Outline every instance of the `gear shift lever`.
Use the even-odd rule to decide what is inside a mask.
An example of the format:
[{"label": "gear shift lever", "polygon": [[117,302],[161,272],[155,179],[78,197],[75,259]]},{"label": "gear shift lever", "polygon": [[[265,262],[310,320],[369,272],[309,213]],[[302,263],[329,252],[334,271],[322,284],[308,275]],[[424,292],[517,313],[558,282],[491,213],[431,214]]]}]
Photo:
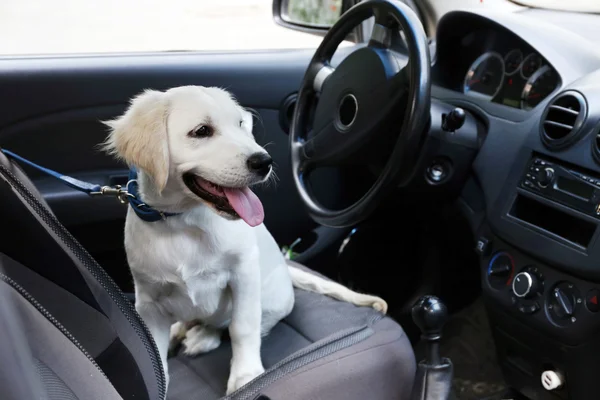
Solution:
[{"label": "gear shift lever", "polygon": [[439,343],[441,339],[443,327],[447,320],[447,308],[439,299],[433,296],[424,296],[412,307],[412,316],[414,323],[418,326],[422,333],[422,337],[427,343],[426,363],[429,365],[438,365],[442,362],[439,352]]},{"label": "gear shift lever", "polygon": [[412,307],[412,316],[414,323],[421,329],[422,338],[426,343],[426,358],[418,364],[414,387],[413,388],[412,398],[422,400],[444,400],[448,399],[450,394],[453,375],[453,366],[449,359],[440,357],[440,342],[442,335],[442,329],[448,318],[448,314],[446,306],[435,296],[424,296]]}]

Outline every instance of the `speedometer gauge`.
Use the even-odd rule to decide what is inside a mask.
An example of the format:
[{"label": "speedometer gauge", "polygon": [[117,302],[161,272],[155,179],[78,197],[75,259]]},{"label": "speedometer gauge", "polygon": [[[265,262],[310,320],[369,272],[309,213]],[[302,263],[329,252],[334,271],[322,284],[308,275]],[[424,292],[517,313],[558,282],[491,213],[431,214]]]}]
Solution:
[{"label": "speedometer gauge", "polygon": [[550,66],[546,65],[535,72],[527,82],[524,87],[521,97],[521,109],[530,110],[536,106],[555,90],[559,83],[558,75]]},{"label": "speedometer gauge", "polygon": [[541,57],[535,53],[530,53],[524,60],[521,69],[521,76],[525,79],[530,78],[542,65],[543,61]]},{"label": "speedometer gauge", "polygon": [[473,63],[469,69],[465,77],[463,87],[463,92],[468,95],[479,97],[489,100],[492,100],[500,90],[503,82],[505,70],[504,61],[500,54],[493,52],[487,52],[478,57]]},{"label": "speedometer gauge", "polygon": [[512,75],[518,71],[523,61],[523,53],[518,49],[514,49],[507,53],[504,59],[505,67],[505,71],[506,75]]}]

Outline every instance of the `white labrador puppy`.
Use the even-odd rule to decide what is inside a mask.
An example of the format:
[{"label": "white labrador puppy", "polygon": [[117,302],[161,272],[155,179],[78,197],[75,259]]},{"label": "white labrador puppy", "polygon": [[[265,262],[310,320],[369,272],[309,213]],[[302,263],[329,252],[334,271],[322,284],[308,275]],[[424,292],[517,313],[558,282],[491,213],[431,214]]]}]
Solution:
[{"label": "white labrador puppy", "polygon": [[[288,266],[275,241],[262,222],[264,214],[261,202],[248,187],[268,179],[272,171],[270,155],[253,140],[252,116],[239,105],[228,92],[218,88],[183,86],[163,92],[148,90],[134,98],[124,115],[105,123],[111,128],[105,149],[138,169],[139,196],[144,203],[162,212],[178,214],[157,222],[144,222],[129,207],[125,227],[125,248],[135,284],[136,309],[148,326],[158,347],[166,374],[170,336],[185,334],[184,344],[187,355],[194,355],[212,350],[219,346],[222,329],[229,328],[233,353],[227,388],[228,395],[264,372],[260,356],[261,337],[292,310],[294,302],[293,286],[320,293],[361,306],[369,306],[385,313],[388,305],[381,298],[360,294],[296,268]],[[191,321],[201,322],[186,332],[185,325]]]}]

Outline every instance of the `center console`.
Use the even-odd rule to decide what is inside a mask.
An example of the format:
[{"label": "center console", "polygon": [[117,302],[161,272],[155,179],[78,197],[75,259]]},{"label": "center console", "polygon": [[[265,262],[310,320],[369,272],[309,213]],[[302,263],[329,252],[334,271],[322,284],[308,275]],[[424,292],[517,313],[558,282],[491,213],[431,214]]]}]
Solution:
[{"label": "center console", "polygon": [[[501,232],[486,224],[481,231],[476,248],[481,257],[483,295],[486,302],[501,366],[509,384],[531,399],[597,399],[600,392],[600,379],[597,373],[600,361],[600,258],[595,258],[600,221],[600,174],[550,156],[531,151],[526,159],[513,175],[513,190],[507,193],[494,227],[506,228]],[[571,254],[571,260],[566,259],[560,254]]]}]

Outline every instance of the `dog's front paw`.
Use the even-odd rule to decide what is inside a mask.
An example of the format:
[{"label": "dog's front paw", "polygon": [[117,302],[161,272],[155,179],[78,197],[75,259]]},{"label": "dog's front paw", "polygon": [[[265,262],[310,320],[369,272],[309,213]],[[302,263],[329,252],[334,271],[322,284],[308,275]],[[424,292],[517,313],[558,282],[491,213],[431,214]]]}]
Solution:
[{"label": "dog's front paw", "polygon": [[195,356],[199,354],[208,352],[218,348],[221,342],[221,332],[218,330],[213,328],[200,325],[197,325],[188,330],[183,341],[184,350],[184,354],[188,356]]},{"label": "dog's front paw", "polygon": [[176,341],[181,341],[185,337],[187,330],[186,324],[182,322],[179,321],[171,325],[170,330],[170,340],[171,342]]},{"label": "dog's front paw", "polygon": [[243,373],[237,374],[232,372],[228,380],[226,396],[234,392],[263,373],[264,373],[264,369],[261,365],[260,368],[256,368],[251,371],[244,371]]}]

